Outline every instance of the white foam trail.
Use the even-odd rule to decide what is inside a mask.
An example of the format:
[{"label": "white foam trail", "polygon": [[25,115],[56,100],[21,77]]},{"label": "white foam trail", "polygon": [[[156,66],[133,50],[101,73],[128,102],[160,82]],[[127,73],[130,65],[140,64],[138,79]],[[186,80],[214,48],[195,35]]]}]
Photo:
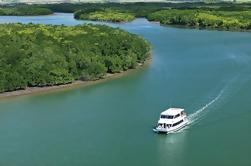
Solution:
[{"label": "white foam trail", "polygon": [[185,131],[185,130],[189,128],[189,125],[188,127],[189,123],[188,125],[175,132],[176,133],[181,133]]},{"label": "white foam trail", "polygon": [[[218,95],[205,105],[193,113],[188,116],[188,125],[180,130],[175,132],[176,133],[181,133],[188,129],[189,129],[190,126],[195,124],[199,122],[200,119],[204,116],[207,111],[209,111],[208,108],[213,106],[214,105],[222,98],[223,94],[224,94],[225,98],[228,97],[225,95],[230,95],[236,91],[237,90],[236,87],[240,87],[246,82],[251,79],[251,75],[245,74],[245,77],[243,78],[242,79],[243,75],[238,75],[235,77],[230,81],[228,83],[218,94]],[[238,86],[234,86],[237,82]],[[227,91],[227,94],[226,94],[223,93]]]},{"label": "white foam trail", "polygon": [[200,119],[202,117],[202,113],[206,111],[205,110],[216,102],[220,99],[225,90],[225,88],[223,88],[215,98],[201,108],[197,110],[197,111],[192,114],[188,116],[189,124],[193,123]]},{"label": "white foam trail", "polygon": [[219,100],[223,94],[225,90],[225,88],[223,88],[215,98],[201,108],[199,109],[195,112],[188,116],[188,124],[183,128],[177,131],[173,132],[174,133],[181,133],[188,129],[191,125],[191,124],[195,124],[195,122],[199,120],[202,116],[203,114],[201,113],[205,113],[206,109],[211,106]]}]

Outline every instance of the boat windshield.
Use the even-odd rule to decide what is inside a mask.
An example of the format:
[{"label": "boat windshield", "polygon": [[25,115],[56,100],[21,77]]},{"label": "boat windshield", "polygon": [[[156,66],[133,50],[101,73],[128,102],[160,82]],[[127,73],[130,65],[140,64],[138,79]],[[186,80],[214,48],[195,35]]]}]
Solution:
[{"label": "boat windshield", "polygon": [[160,118],[163,119],[173,119],[173,116],[169,115],[161,115]]}]

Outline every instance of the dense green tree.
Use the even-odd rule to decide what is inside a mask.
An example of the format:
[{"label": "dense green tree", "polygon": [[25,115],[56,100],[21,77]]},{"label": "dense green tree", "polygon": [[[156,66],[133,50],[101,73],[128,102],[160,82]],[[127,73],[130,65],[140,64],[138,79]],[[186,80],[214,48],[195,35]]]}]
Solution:
[{"label": "dense green tree", "polygon": [[135,15],[126,11],[121,10],[109,9],[99,9],[94,11],[92,10],[87,10],[89,11],[84,10],[80,10],[75,13],[74,16],[76,19],[91,20],[105,21],[118,22],[126,22],[131,21],[135,19]]},{"label": "dense green tree", "polygon": [[22,89],[28,87],[57,85],[70,83],[76,80],[94,80],[102,78],[108,73],[120,72],[134,67],[139,63],[144,62],[149,55],[150,46],[147,41],[140,37],[117,28],[113,28],[103,25],[94,25],[90,24],[74,26],[53,25],[19,24],[0,24],[0,92]]},{"label": "dense green tree", "polygon": [[54,12],[49,9],[41,7],[32,6],[28,6],[24,5],[25,6],[11,6],[11,7],[9,6],[5,7],[7,6],[3,6],[1,7],[0,5],[0,15],[14,15],[18,16],[35,15],[45,15],[54,14],[52,13]]},{"label": "dense green tree", "polygon": [[175,9],[171,9],[167,10],[161,10],[150,14],[146,17],[151,21],[158,21],[163,24],[178,25],[182,25],[195,27],[208,28],[214,28],[226,30],[250,30],[251,24],[251,10],[239,11],[222,11],[218,9],[217,10],[199,9],[191,9],[187,10]]}]

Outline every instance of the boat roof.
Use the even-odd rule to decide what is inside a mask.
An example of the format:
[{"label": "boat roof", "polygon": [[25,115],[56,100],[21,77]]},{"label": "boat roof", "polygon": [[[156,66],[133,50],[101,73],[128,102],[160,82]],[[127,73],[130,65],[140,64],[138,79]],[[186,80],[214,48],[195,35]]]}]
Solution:
[{"label": "boat roof", "polygon": [[179,114],[183,111],[185,110],[182,108],[170,108],[166,110],[162,112],[161,111],[161,115],[174,115],[172,116]]}]

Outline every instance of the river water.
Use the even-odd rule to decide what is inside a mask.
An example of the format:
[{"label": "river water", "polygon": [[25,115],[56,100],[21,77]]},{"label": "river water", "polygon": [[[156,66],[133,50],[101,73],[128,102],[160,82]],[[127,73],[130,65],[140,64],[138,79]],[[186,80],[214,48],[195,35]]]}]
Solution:
[{"label": "river water", "polygon": [[[224,165],[233,166],[251,166],[251,160],[251,64],[251,34],[242,32],[230,32],[187,29],[164,26],[149,22],[142,18],[129,23],[121,24],[108,24],[143,36],[153,44],[152,57],[152,63],[147,67],[133,72],[126,76],[91,86],[40,95],[24,96],[0,101],[0,165],[7,166],[98,166],[102,165],[117,166],[139,166],[198,166]],[[188,127],[176,133],[168,135],[159,135],[152,132],[152,128],[158,120],[159,113],[169,107],[184,107],[189,115],[191,123]],[[0,16],[0,23],[13,22],[75,25],[87,22],[74,20],[72,14],[58,13],[50,16],[16,17]]]}]

